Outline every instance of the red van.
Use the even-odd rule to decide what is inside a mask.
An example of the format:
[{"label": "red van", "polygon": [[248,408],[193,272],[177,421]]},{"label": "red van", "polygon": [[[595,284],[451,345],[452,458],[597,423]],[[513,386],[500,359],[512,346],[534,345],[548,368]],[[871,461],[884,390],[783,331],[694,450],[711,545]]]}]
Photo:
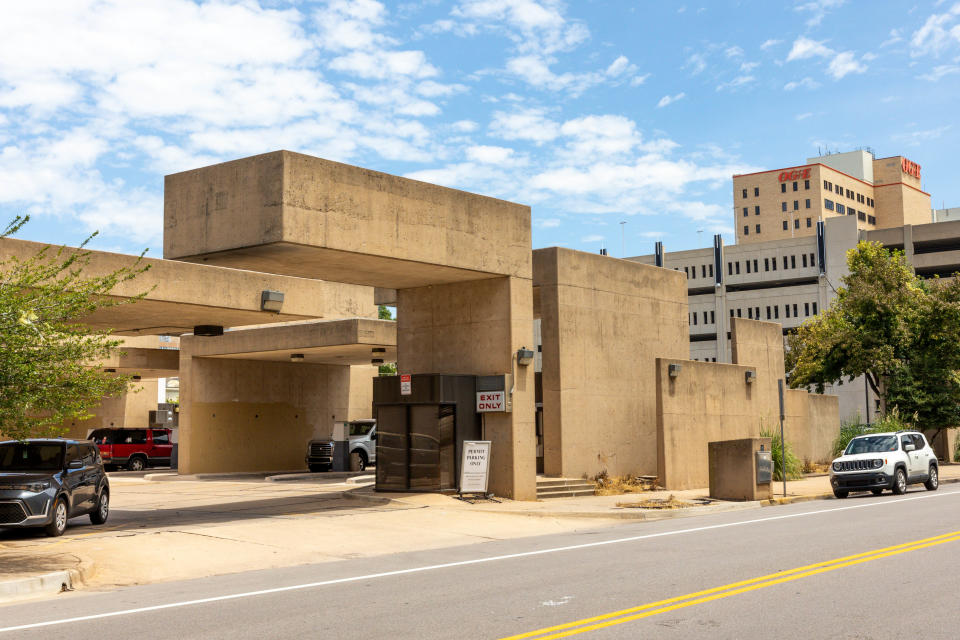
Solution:
[{"label": "red van", "polygon": [[99,448],[104,466],[109,468],[124,467],[130,470],[139,471],[151,466],[170,466],[172,452],[171,429],[161,428],[140,429],[136,428],[106,428],[94,430],[89,437]]}]

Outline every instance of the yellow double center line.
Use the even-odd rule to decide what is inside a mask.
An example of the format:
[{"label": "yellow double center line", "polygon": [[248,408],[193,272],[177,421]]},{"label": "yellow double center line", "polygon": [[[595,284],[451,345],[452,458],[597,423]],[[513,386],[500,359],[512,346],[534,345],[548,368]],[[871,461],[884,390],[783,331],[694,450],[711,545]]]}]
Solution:
[{"label": "yellow double center line", "polygon": [[546,640],[566,637],[625,623],[767,587],[875,560],[937,545],[960,540],[960,530],[950,533],[852,555],[746,580],[613,612],[507,637],[501,640],[518,640],[525,639]]}]

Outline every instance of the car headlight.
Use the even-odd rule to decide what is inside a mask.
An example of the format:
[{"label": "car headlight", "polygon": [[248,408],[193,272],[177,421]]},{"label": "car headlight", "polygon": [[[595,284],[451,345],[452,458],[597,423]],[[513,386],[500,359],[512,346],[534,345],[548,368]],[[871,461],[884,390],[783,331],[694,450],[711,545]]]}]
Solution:
[{"label": "car headlight", "polygon": [[835,461],[832,465],[833,470],[838,472],[841,471],[841,463]]},{"label": "car headlight", "polygon": [[878,469],[882,467],[883,465],[883,460],[879,459],[877,459],[873,461],[873,468]]},{"label": "car headlight", "polygon": [[51,487],[50,481],[39,481],[30,483],[6,485],[3,488],[16,491],[27,491],[35,493],[39,493]]}]

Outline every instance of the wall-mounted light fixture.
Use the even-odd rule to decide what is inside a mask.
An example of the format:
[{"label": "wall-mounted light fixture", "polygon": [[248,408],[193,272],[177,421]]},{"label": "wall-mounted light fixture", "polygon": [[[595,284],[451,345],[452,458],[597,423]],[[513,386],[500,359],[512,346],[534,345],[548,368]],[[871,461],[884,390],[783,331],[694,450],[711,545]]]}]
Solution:
[{"label": "wall-mounted light fixture", "polygon": [[139,375],[133,375],[132,377],[132,381],[137,382],[141,381],[142,379],[143,378]]},{"label": "wall-mounted light fixture", "polygon": [[375,354],[385,354],[386,352],[386,348],[382,347],[375,347],[370,351]]},{"label": "wall-mounted light fixture", "polygon": [[371,360],[371,364],[374,365],[380,365],[384,364],[384,359],[380,358],[372,358]]},{"label": "wall-mounted light fixture", "polygon": [[526,366],[532,363],[534,358],[534,351],[527,349],[525,346],[520,348],[517,352],[517,360],[518,364],[522,366]]},{"label": "wall-mounted light fixture", "polygon": [[114,368],[106,368],[103,370],[107,373],[116,373],[116,369]]},{"label": "wall-mounted light fixture", "polygon": [[223,326],[217,325],[198,325],[194,327],[194,335],[204,337],[213,337],[222,336],[224,332]]},{"label": "wall-mounted light fixture", "polygon": [[745,381],[748,385],[756,381],[756,372],[752,370],[745,371]]},{"label": "wall-mounted light fixture", "polygon": [[679,376],[682,366],[678,363],[668,364],[668,374],[670,378],[675,378]]},{"label": "wall-mounted light fixture", "polygon": [[291,352],[290,357],[291,362],[303,362],[306,356],[302,353],[292,353]]},{"label": "wall-mounted light fixture", "polygon": [[263,290],[261,293],[261,310],[278,313],[281,310],[284,299],[284,295],[282,292],[270,290]]}]

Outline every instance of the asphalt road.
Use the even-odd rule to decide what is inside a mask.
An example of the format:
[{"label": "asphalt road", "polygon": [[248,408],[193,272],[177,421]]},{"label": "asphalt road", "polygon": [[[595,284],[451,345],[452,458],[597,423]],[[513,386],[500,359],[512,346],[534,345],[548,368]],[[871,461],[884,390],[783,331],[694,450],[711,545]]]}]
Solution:
[{"label": "asphalt road", "polygon": [[107,593],[79,593],[27,604],[0,607],[0,638],[300,638],[559,638],[762,638],[766,639],[873,638],[960,638],[960,609],[956,583],[960,562],[960,490],[949,487],[930,493],[920,487],[903,496],[868,496],[619,526],[611,529],[515,540],[122,589]]}]

